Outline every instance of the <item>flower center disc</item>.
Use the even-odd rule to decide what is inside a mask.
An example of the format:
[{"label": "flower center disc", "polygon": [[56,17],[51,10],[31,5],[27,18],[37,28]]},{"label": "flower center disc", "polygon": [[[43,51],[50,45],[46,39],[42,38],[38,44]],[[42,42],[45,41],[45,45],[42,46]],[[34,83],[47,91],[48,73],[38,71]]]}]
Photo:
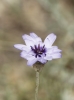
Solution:
[{"label": "flower center disc", "polygon": [[46,53],[45,44],[44,46],[40,46],[40,45],[39,43],[37,47],[35,44],[33,48],[31,45],[31,49],[35,54],[36,59],[38,57],[36,56],[41,57],[41,55]]}]

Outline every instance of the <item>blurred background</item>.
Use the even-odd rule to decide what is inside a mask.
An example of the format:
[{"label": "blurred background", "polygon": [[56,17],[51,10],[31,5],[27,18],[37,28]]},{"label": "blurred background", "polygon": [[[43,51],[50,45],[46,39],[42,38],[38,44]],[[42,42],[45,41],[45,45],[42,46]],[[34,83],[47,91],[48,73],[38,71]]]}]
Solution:
[{"label": "blurred background", "polygon": [[13,45],[19,43],[24,43],[22,36],[24,33],[29,34],[30,32],[34,32],[44,40],[46,36],[52,32],[56,34],[57,35],[57,39],[54,45],[57,45],[62,51],[62,58],[60,59],[53,60],[48,62],[40,73],[40,78],[39,95],[39,99],[37,100],[74,100],[74,0],[0,0],[0,100],[34,100],[35,86],[35,72],[32,68],[27,66],[26,64],[26,60],[20,57],[20,51],[14,48]]}]

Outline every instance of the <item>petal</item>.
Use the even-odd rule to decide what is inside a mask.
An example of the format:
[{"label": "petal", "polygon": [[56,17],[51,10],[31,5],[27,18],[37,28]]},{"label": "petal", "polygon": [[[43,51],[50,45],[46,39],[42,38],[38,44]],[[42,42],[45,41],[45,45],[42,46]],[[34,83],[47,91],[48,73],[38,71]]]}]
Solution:
[{"label": "petal", "polygon": [[58,47],[56,46],[52,46],[52,48],[47,49],[46,55],[47,54],[58,53],[62,51],[63,50],[58,49]]},{"label": "petal", "polygon": [[27,40],[29,40],[34,42],[34,39],[30,36],[26,34],[25,33],[22,37],[24,41]]},{"label": "petal", "polygon": [[55,53],[53,54],[52,55],[53,60],[54,59],[61,58],[61,53]]},{"label": "petal", "polygon": [[21,50],[26,50],[27,52],[28,49],[25,45],[21,44],[15,44],[14,47]]},{"label": "petal", "polygon": [[25,44],[29,47],[34,45],[34,42],[29,40],[25,40]]},{"label": "petal", "polygon": [[52,56],[47,56],[43,58],[46,60],[52,60]]},{"label": "petal", "polygon": [[44,64],[47,62],[45,59],[41,58],[39,59],[38,60],[38,61]]},{"label": "petal", "polygon": [[35,39],[35,41],[40,42],[42,42],[42,39],[39,37]]},{"label": "petal", "polygon": [[30,36],[33,38],[38,38],[38,36],[34,33],[30,33]]},{"label": "petal", "polygon": [[39,37],[34,33],[30,33],[30,35],[33,39],[34,37],[35,42],[42,42],[42,39]]},{"label": "petal", "polygon": [[48,35],[44,41],[44,43],[46,47],[46,48],[51,47],[54,42],[56,39],[56,35],[52,33]]},{"label": "petal", "polygon": [[26,59],[29,60],[34,56],[33,52],[29,51],[29,52],[22,51],[20,54],[21,57]]},{"label": "petal", "polygon": [[[37,37],[35,36],[35,37],[31,36],[25,34],[22,36],[27,46],[32,46],[40,43],[40,42],[42,42],[41,38],[37,36]],[[34,33],[32,35],[35,35]],[[36,37],[36,38],[35,38]]]},{"label": "petal", "polygon": [[56,51],[60,52],[63,51],[57,48],[59,47],[56,46],[52,46],[53,51],[55,52]]},{"label": "petal", "polygon": [[54,46],[50,47],[53,48],[58,49],[58,46]]},{"label": "petal", "polygon": [[26,59],[27,53],[24,51],[23,50],[20,54],[21,57]]},{"label": "petal", "polygon": [[56,53],[62,52],[62,50],[58,49],[53,49],[53,52]]},{"label": "petal", "polygon": [[37,61],[37,58],[33,57],[32,56],[30,60],[28,60],[27,65],[29,66],[33,66],[33,63],[34,65]]}]

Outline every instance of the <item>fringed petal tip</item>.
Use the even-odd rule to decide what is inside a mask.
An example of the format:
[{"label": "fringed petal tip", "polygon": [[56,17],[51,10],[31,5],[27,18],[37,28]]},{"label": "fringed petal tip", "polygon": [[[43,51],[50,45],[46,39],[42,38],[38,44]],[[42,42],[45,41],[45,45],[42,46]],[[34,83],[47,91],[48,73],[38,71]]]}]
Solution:
[{"label": "fringed petal tip", "polygon": [[53,33],[50,34],[45,38],[44,43],[47,48],[52,46],[52,45],[56,39],[56,35]]}]

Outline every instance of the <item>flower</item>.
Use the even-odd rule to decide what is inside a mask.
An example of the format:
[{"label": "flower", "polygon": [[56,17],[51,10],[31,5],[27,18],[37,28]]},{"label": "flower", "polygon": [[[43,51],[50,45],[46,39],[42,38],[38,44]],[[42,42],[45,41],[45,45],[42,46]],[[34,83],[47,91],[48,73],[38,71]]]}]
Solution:
[{"label": "flower", "polygon": [[21,52],[20,56],[27,60],[27,65],[29,66],[33,66],[36,62],[40,62],[40,63],[44,64],[49,60],[61,58],[61,50],[57,48],[59,47],[55,46],[52,46],[52,45],[56,39],[56,35],[53,33],[49,34],[45,39],[43,43],[40,37],[39,37],[34,33],[30,33],[30,36],[25,34],[22,36],[23,40],[24,40],[26,45],[20,44],[15,44],[14,47],[23,51]]}]

